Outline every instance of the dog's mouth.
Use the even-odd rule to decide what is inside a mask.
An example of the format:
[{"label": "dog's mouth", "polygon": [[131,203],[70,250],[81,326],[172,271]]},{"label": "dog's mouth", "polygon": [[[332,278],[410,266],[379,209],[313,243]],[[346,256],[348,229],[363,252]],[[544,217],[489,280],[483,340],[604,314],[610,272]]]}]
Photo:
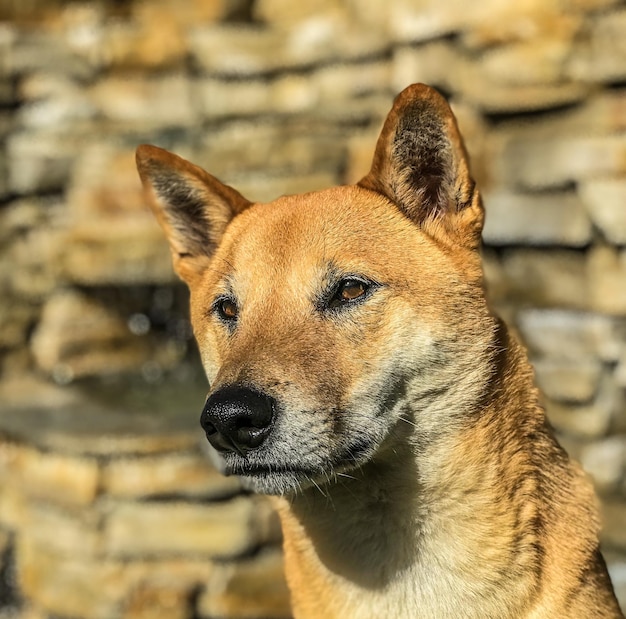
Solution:
[{"label": "dog's mouth", "polygon": [[276,495],[282,495],[293,494],[320,483],[323,479],[327,479],[328,475],[317,469],[304,468],[300,466],[289,467],[284,465],[278,466],[256,466],[234,466],[225,468],[226,474],[238,475],[244,488],[258,493]]},{"label": "dog's mouth", "polygon": [[248,457],[242,457],[236,454],[230,454],[224,459],[221,469],[224,474],[239,476],[245,488],[259,493],[282,495],[296,493],[311,487],[318,487],[338,479],[369,461],[376,450],[376,444],[371,442],[359,441],[332,458],[309,466],[298,463],[272,462],[258,456]]}]

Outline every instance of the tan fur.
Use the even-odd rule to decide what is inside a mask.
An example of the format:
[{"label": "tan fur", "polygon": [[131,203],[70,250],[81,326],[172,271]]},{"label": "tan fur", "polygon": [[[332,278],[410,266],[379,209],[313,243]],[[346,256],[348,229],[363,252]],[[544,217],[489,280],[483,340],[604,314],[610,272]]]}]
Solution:
[{"label": "tan fur", "polygon": [[[190,286],[192,322],[213,396],[242,386],[272,401],[272,431],[260,446],[244,450],[224,449],[216,458],[227,473],[239,473],[251,488],[274,495],[283,526],[287,574],[296,618],[561,618],[621,617],[598,547],[598,526],[593,492],[585,476],[556,443],[546,423],[525,352],[486,306],[479,250],[483,211],[454,118],[445,100],[427,86],[415,85],[398,95],[378,141],[371,171],[358,185],[281,198],[269,204],[253,204],[200,169],[154,146],[138,148],[138,167],[151,204],[170,241],[176,270]],[[363,277],[365,293],[356,301],[335,300],[350,277]],[[235,319],[219,314],[221,298],[236,306]]]}]

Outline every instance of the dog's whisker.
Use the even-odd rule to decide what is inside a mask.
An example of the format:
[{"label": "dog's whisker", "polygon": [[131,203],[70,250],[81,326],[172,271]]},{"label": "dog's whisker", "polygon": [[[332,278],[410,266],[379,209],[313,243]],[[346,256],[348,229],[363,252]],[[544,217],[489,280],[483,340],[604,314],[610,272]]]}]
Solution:
[{"label": "dog's whisker", "polygon": [[341,477],[353,480],[358,480],[358,478],[356,477],[343,472],[338,472],[334,474],[338,477]]},{"label": "dog's whisker", "polygon": [[415,428],[418,428],[418,425],[414,422],[410,420],[405,417],[401,416],[400,418],[399,416],[399,420]]}]

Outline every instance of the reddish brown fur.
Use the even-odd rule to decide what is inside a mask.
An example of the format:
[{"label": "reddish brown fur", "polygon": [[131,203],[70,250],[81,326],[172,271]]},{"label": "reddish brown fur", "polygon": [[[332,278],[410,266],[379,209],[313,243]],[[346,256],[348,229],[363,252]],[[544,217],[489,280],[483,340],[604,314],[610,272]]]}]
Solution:
[{"label": "reddish brown fur", "polygon": [[[444,99],[424,85],[413,85],[398,96],[379,139],[371,172],[358,184],[253,205],[199,168],[149,145],[138,148],[138,167],[152,205],[170,241],[176,270],[190,286],[192,323],[212,392],[234,385],[250,385],[276,402],[277,414],[269,439],[249,454],[221,453],[226,471],[243,473],[252,488],[273,494],[283,523],[287,572],[296,618],[388,617],[466,618],[621,617],[598,547],[598,526],[592,489],[579,468],[567,459],[547,426],[524,351],[489,310],[484,298],[479,246],[483,212],[454,117]],[[330,301],[333,291],[354,275],[367,280],[363,297],[333,310]],[[214,308],[221,297],[237,305],[237,319],[225,324]]]}]

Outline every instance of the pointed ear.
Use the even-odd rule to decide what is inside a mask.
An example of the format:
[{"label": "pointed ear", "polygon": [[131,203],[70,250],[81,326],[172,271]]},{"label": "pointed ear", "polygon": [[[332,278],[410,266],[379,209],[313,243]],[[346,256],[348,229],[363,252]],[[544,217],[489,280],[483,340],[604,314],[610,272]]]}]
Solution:
[{"label": "pointed ear", "polygon": [[149,203],[166,235],[169,242],[175,271],[188,284],[204,271],[228,224],[234,217],[251,204],[232,188],[222,183],[202,169],[171,153],[155,146],[142,145],[137,148],[136,155],[137,168]]},{"label": "pointed ear", "polygon": [[484,216],[480,196],[470,175],[467,157],[454,115],[445,99],[435,90],[423,84],[413,84],[400,93],[396,98],[378,140],[371,170],[358,184],[383,194],[393,202],[413,221],[433,236],[443,241],[459,243],[474,248],[479,245]]}]

